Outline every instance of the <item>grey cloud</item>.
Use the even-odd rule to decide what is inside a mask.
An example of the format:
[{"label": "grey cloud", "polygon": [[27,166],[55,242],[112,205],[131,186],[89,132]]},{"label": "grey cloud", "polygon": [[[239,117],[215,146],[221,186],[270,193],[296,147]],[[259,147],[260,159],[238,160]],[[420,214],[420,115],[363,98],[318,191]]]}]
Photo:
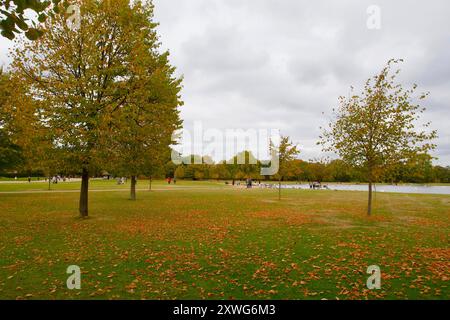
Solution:
[{"label": "grey cloud", "polygon": [[[450,128],[447,124],[450,100],[450,21],[447,14],[450,10],[450,2],[443,0],[426,1],[420,0],[364,0],[316,1],[284,0],[155,0],[155,17],[158,22],[163,48],[170,49],[172,62],[185,77],[182,114],[187,128],[192,128],[194,121],[202,121],[205,127],[222,129],[231,128],[258,128],[277,127],[303,146],[302,158],[308,159],[320,156],[320,149],[315,143],[320,133],[319,127],[325,125],[338,96],[348,94],[350,85],[360,89],[365,80],[378,72],[389,58],[405,58],[400,79],[405,85],[418,84],[419,90],[432,92],[425,104],[428,108],[425,118],[432,121],[440,136],[436,153],[441,164],[450,164]],[[381,9],[381,30],[369,30],[366,26],[368,5],[377,4]],[[0,56],[3,62],[8,43],[3,38],[0,42]]]}]

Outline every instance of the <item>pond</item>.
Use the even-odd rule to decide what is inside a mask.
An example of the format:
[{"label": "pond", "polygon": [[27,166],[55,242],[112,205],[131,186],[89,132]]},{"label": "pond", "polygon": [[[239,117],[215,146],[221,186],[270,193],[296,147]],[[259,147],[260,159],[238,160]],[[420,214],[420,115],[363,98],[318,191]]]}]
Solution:
[{"label": "pond", "polygon": [[[417,185],[383,185],[375,185],[374,191],[378,192],[387,193],[400,193],[423,194],[437,194],[450,195],[450,186]],[[329,190],[350,191],[368,191],[368,185],[364,184],[338,184],[333,183],[329,184],[325,184]],[[297,184],[295,185],[283,185],[282,188],[289,189],[310,189],[310,186],[307,184]]]}]

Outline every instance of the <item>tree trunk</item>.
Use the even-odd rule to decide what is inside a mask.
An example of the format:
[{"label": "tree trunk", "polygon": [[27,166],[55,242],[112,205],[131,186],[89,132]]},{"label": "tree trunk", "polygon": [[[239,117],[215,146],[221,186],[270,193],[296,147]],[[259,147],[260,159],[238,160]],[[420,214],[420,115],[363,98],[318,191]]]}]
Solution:
[{"label": "tree trunk", "polygon": [[89,173],[87,169],[83,168],[82,176],[82,180],[80,196],[79,209],[80,215],[83,219],[84,218],[88,217],[88,199],[89,179]]},{"label": "tree trunk", "polygon": [[279,180],[279,201],[281,201],[281,177]]},{"label": "tree trunk", "polygon": [[373,191],[373,185],[372,181],[369,181],[369,190],[368,207],[368,216],[371,216],[372,214],[372,207]]},{"label": "tree trunk", "polygon": [[48,189],[50,192],[51,188],[51,179],[49,176],[48,181],[49,181],[48,185]]},{"label": "tree trunk", "polygon": [[136,201],[136,185],[137,183],[136,176],[132,176],[131,179],[131,192],[130,199],[134,201],[135,199]]},{"label": "tree trunk", "polygon": [[150,177],[149,182],[149,189],[151,192],[152,188],[152,177]]}]

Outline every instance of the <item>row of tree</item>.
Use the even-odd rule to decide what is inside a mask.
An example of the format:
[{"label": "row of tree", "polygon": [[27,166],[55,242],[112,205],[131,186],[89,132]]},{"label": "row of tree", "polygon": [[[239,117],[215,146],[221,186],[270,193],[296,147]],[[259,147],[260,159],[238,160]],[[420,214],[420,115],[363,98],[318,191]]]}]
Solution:
[{"label": "row of tree", "polygon": [[[256,164],[239,165],[231,161],[224,161],[217,163],[213,163],[210,157],[190,156],[189,158],[201,159],[202,164],[187,164],[175,165],[166,153],[162,160],[147,167],[139,176],[151,179],[164,179],[170,177],[179,179],[199,181],[203,180],[240,181],[250,178],[257,181],[278,181],[281,177],[280,175],[266,176],[261,175],[262,162],[258,160]],[[363,168],[352,166],[340,159],[332,160],[322,159],[305,161],[300,159],[293,159],[287,163],[282,180],[292,182],[337,182],[341,183],[352,182],[369,182],[365,176]],[[431,157],[425,154],[420,156],[416,160],[395,166],[385,173],[377,182],[394,184],[405,183],[450,183],[450,166],[434,166]],[[0,155],[0,175],[8,177],[28,177],[32,176],[41,177],[47,176],[47,173],[37,168],[28,169],[22,165],[25,164],[21,148],[13,144],[3,135],[0,142],[0,147],[4,151]],[[77,171],[54,168],[55,174],[66,176],[73,176]],[[92,172],[92,176],[99,177],[110,175],[109,171],[100,169]],[[254,158],[250,151],[245,152],[247,158]],[[116,172],[116,176],[122,176],[120,172]],[[4,132],[0,129],[0,135]]]},{"label": "row of tree", "polygon": [[[70,3],[77,4],[81,12],[81,23],[79,28],[71,28],[64,14],[49,14],[39,28],[44,34],[32,42],[23,39],[17,40],[9,72],[1,73],[0,139],[5,150],[5,159],[0,159],[4,167],[16,162],[27,171],[39,170],[50,176],[62,172],[70,172],[82,177],[79,211],[82,217],[88,216],[88,190],[90,177],[102,169],[116,175],[131,177],[131,198],[135,199],[136,175],[152,175],[153,169],[164,164],[170,152],[173,132],[182,126],[179,115],[181,80],[175,76],[175,69],[170,65],[167,52],[162,52],[156,31],[157,24],[153,22],[153,4],[149,1],[117,0],[113,1],[77,0]],[[61,6],[59,12],[65,13],[68,4],[55,2],[53,6]]]},{"label": "row of tree", "polygon": [[[307,161],[295,159],[287,163],[284,175],[282,181],[313,182],[368,182],[364,172],[363,168],[352,166],[342,160],[313,160]],[[280,175],[270,176],[260,176],[262,166],[260,161],[255,165],[245,165],[229,164],[226,161],[215,164],[205,160],[203,164],[181,165],[174,168],[173,164],[168,163],[164,172],[166,176],[173,176],[179,179],[196,180],[243,180],[250,178],[254,180],[271,181],[278,181]],[[450,183],[450,167],[437,166],[433,166],[431,159],[428,155],[423,155],[416,161],[410,161],[404,164],[399,164],[385,173],[377,182],[391,183],[395,184],[400,183]]]}]

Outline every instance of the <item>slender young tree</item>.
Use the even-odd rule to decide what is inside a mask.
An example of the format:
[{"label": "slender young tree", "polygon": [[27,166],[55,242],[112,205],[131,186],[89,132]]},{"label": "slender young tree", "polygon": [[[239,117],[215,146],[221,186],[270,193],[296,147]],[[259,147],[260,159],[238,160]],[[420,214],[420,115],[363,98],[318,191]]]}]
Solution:
[{"label": "slender young tree", "polygon": [[436,147],[430,141],[437,137],[437,132],[428,129],[430,122],[419,126],[418,121],[425,108],[419,105],[419,101],[427,97],[428,93],[419,95],[416,101],[413,96],[417,88],[417,84],[406,90],[395,80],[400,70],[392,70],[395,65],[403,61],[391,59],[379,74],[367,80],[362,93],[348,98],[339,97],[339,108],[334,111],[334,118],[330,123],[328,129],[324,129],[319,144],[323,145],[323,150],[337,153],[343,160],[352,165],[362,168],[369,185],[368,208],[368,215],[372,215],[373,185],[384,171],[399,163],[404,163],[418,154],[426,153]]},{"label": "slender young tree", "polygon": [[290,163],[297,158],[300,153],[298,146],[294,144],[288,136],[282,136],[278,145],[275,145],[271,140],[270,145],[271,150],[276,150],[279,157],[279,170],[277,174],[278,178],[278,191],[279,200],[281,200],[281,184],[285,177],[289,175],[290,168]]}]

